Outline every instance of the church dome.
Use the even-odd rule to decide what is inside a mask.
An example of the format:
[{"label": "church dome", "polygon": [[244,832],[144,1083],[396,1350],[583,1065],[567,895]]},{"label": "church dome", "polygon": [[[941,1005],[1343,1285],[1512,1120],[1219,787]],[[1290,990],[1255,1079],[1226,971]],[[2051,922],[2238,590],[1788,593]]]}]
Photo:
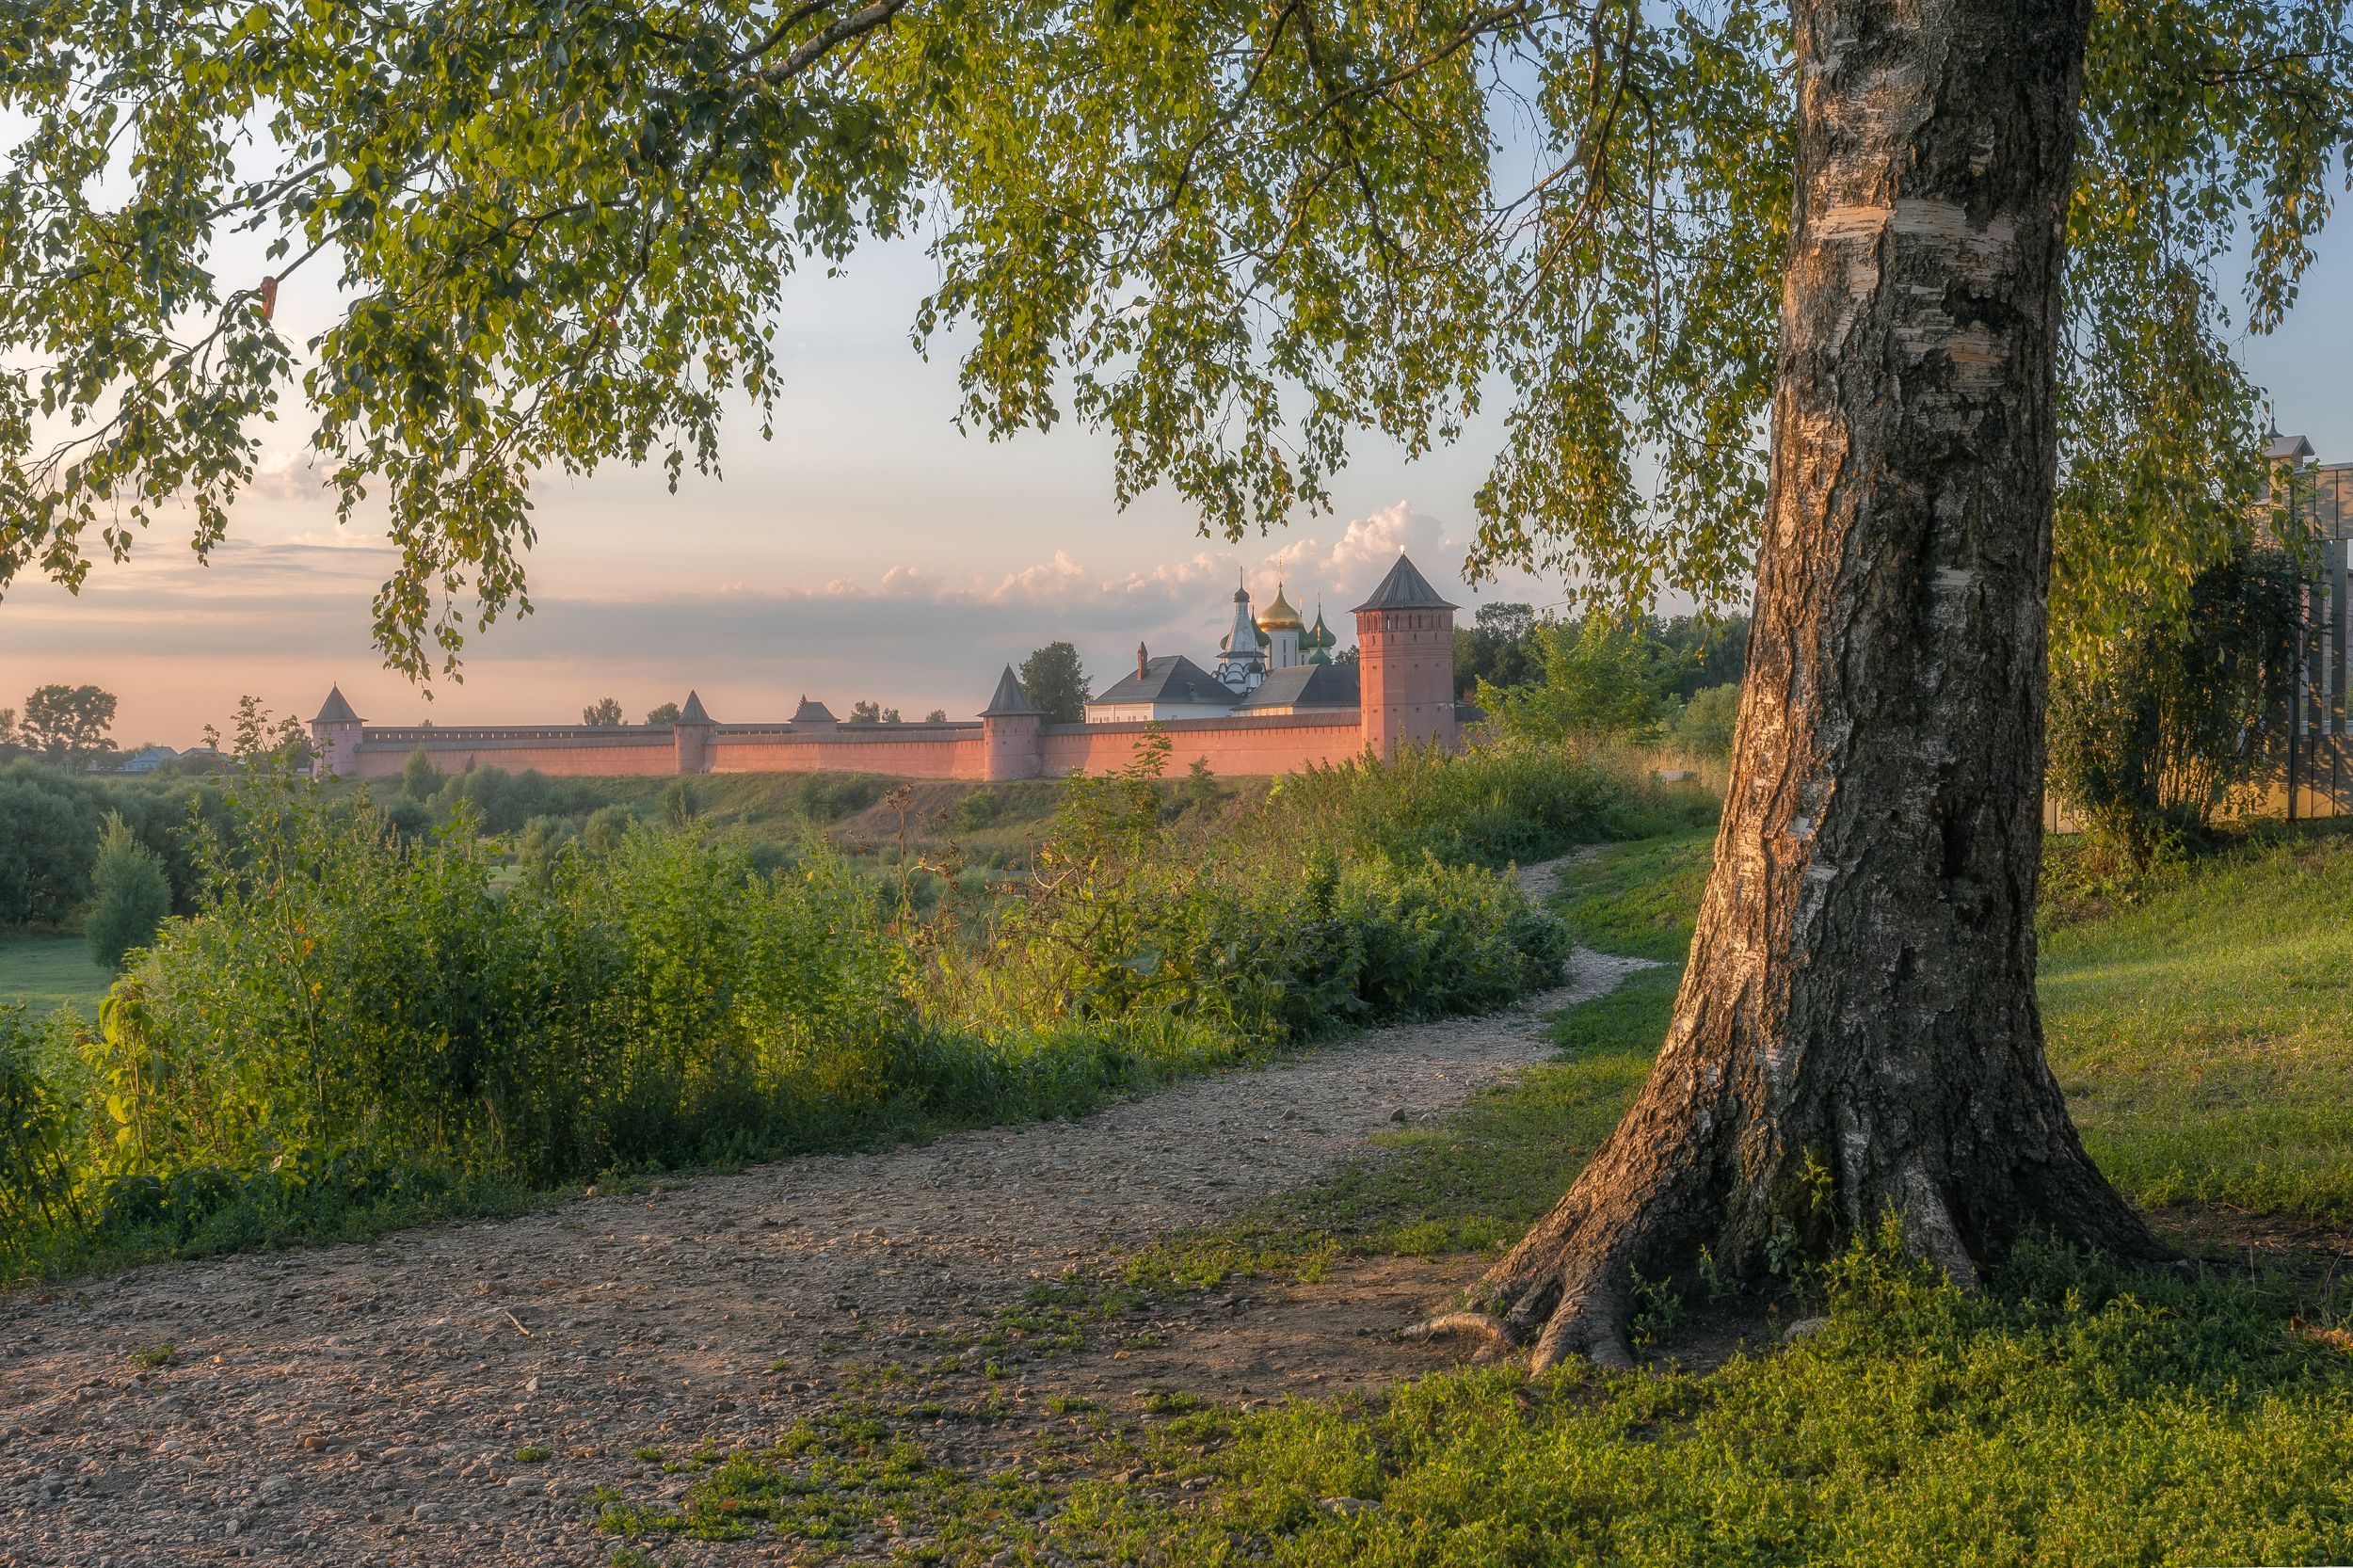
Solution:
[{"label": "church dome", "polygon": [[1258,617],[1257,624],[1263,633],[1280,630],[1302,631],[1304,624],[1298,612],[1289,603],[1282,587],[1278,582],[1278,592],[1262,616]]},{"label": "church dome", "polygon": [[1315,623],[1303,639],[1303,645],[1312,648],[1327,650],[1337,647],[1337,638],[1325,623],[1322,610],[1320,604]]}]

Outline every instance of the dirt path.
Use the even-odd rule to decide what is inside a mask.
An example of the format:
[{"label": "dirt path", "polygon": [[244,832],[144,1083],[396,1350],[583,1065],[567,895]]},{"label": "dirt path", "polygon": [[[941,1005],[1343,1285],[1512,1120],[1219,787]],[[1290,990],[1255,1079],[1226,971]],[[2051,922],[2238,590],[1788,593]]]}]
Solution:
[{"label": "dirt path", "polygon": [[[1031,1282],[1219,1217],[1324,1172],[1398,1117],[1426,1118],[1543,1054],[1542,1014],[1605,990],[1641,963],[1579,952],[1569,984],[1508,1014],[1387,1030],[1255,1071],[1224,1075],[1115,1106],[1087,1119],[965,1133],[882,1153],[796,1160],[631,1196],[600,1195],[514,1221],[408,1231],[372,1244],[152,1268],[64,1290],[0,1298],[0,1564],[218,1563],[604,1564],[612,1549],[579,1499],[642,1445],[767,1435],[833,1393],[822,1374],[851,1345],[866,1363],[923,1352],[939,1330],[984,1326]],[[132,1352],[167,1343],[172,1364],[143,1370]],[[514,1462],[525,1443],[552,1450],[544,1464]]]}]

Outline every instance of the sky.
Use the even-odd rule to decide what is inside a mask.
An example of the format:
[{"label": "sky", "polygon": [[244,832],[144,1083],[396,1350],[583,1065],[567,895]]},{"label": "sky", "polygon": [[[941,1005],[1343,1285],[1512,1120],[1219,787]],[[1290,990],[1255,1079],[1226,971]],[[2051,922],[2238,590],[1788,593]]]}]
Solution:
[{"label": "sky", "polygon": [[[1347,614],[1403,551],[1465,612],[1498,598],[1557,604],[1562,585],[1513,574],[1474,590],[1460,576],[1476,491],[1499,434],[1492,415],[1472,425],[1464,442],[1409,464],[1399,451],[1369,442],[1336,486],[1336,510],[1240,546],[1202,539],[1181,501],[1159,491],[1122,513],[1113,506],[1111,442],[1070,424],[998,442],[958,434],[953,344],[924,360],[909,346],[908,328],[933,266],[913,242],[864,250],[844,278],[800,280],[780,326],[785,381],[773,441],[762,443],[748,413],[730,427],[723,478],[684,477],[673,495],[659,472],[612,467],[587,479],[545,478],[536,488],[539,542],[528,564],[535,614],[472,634],[461,681],[421,687],[386,669],[370,644],[370,601],[391,554],[364,522],[344,531],[299,454],[299,421],[277,424],[260,483],[238,502],[229,539],[203,567],[160,520],[126,566],[98,565],[78,598],[43,582],[20,583],[0,604],[0,708],[45,682],[96,683],[119,696],[116,742],[192,745],[246,694],[307,719],[336,683],[364,717],[381,723],[572,723],[583,707],[609,694],[632,719],[694,689],[720,722],[780,721],[805,693],[843,712],[856,699],[968,718],[985,703],[1000,666],[1054,639],[1072,641],[1098,685],[1131,666],[1137,644],[1209,662],[1229,617],[1238,570],[1262,605],[1282,576],[1292,602],[1353,641]],[[2324,460],[2353,460],[2353,387],[2341,369],[2353,346],[2353,244],[2331,232],[2286,331],[2240,345],[2282,429],[2309,435]],[[290,285],[280,312],[290,327],[332,306]]]}]

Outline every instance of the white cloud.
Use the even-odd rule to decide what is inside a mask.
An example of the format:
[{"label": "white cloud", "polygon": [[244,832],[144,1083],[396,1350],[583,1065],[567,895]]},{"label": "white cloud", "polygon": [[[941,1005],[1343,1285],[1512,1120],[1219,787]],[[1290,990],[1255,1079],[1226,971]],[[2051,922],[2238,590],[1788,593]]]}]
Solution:
[{"label": "white cloud", "polygon": [[328,479],[313,452],[265,451],[257,462],[247,493],[257,498],[276,501],[309,502],[317,501],[328,492]]},{"label": "white cloud", "polygon": [[1057,551],[1051,560],[1005,576],[987,597],[994,603],[1064,603],[1088,582],[1088,574],[1064,552]]}]

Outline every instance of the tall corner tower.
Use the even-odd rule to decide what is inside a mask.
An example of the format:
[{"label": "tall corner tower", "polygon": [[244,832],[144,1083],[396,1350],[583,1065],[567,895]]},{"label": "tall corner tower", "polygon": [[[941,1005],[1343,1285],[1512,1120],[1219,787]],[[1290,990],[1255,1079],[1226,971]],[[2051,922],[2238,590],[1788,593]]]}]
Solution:
[{"label": "tall corner tower", "polygon": [[1459,739],[1453,688],[1453,632],[1455,605],[1444,600],[1403,554],[1366,601],[1354,608],[1360,652],[1361,727],[1364,744],[1382,760],[1393,760],[1403,745],[1433,744],[1451,748]]},{"label": "tall corner tower", "polygon": [[364,723],[342,694],[336,684],[310,726],[313,751],[313,776],[357,776],[357,751],[364,734]]},{"label": "tall corner tower", "polygon": [[1006,665],[988,705],[981,712],[984,746],[984,777],[991,780],[1034,777],[1043,772],[1041,735],[1044,714],[1027,696],[1011,665]]},{"label": "tall corner tower", "polygon": [[701,703],[697,693],[691,689],[688,697],[672,728],[677,771],[680,774],[703,774],[712,770],[712,739],[715,725]]}]

